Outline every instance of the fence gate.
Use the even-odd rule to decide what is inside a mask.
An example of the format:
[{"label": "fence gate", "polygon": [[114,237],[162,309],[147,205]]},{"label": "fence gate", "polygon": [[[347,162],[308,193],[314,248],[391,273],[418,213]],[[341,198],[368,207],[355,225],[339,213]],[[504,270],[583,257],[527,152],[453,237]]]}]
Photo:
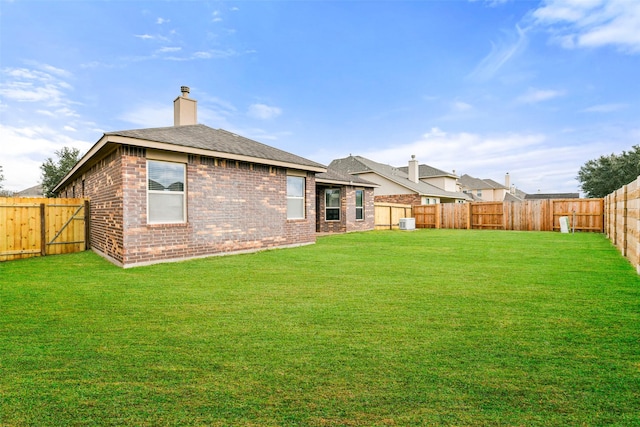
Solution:
[{"label": "fence gate", "polygon": [[45,255],[69,253],[83,251],[89,248],[89,201],[85,199],[10,198],[0,198],[0,261],[4,261]]}]

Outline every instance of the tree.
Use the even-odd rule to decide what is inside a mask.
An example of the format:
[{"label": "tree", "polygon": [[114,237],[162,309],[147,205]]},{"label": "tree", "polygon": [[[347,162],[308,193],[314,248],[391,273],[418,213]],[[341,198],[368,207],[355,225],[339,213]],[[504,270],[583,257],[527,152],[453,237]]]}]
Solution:
[{"label": "tree", "polygon": [[588,161],[580,168],[577,178],[581,184],[582,189],[588,197],[604,197],[625,185],[637,179],[640,174],[640,146],[635,144],[629,152],[624,151],[619,155],[614,154],[603,156],[597,159]]},{"label": "tree", "polygon": [[73,167],[79,161],[79,149],[64,147],[54,153],[59,157],[56,163],[52,158],[48,158],[41,166],[42,174],[42,182],[43,192],[46,197],[54,197],[53,189],[60,183],[62,179]]}]

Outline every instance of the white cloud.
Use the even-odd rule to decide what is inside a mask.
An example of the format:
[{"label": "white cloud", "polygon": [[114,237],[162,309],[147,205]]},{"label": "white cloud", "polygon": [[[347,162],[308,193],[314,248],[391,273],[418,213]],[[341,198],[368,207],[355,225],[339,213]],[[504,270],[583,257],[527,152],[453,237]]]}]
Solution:
[{"label": "white cloud", "polygon": [[148,34],[142,34],[140,35],[133,35],[136,37],[145,40],[151,40],[155,38],[156,37]]},{"label": "white cloud", "polygon": [[394,144],[389,147],[357,154],[381,163],[397,166],[406,166],[411,155],[415,154],[420,163],[424,163],[448,171],[455,170],[458,175],[466,174],[483,179],[490,178],[502,183],[505,173],[510,173],[512,183],[525,192],[533,193],[539,189],[544,192],[578,192],[578,183],[575,178],[579,168],[586,160],[598,157],[606,147],[607,142],[598,142],[584,143],[580,148],[578,156],[574,147],[560,144],[547,135],[539,133],[521,133],[483,134],[462,132],[450,133],[437,128],[433,128],[416,141],[404,144]]},{"label": "white cloud", "polygon": [[595,105],[582,110],[582,112],[595,113],[608,113],[612,112],[619,111],[627,107],[627,104],[617,104],[605,104]]},{"label": "white cloud", "polygon": [[169,19],[165,19],[161,17],[158,17],[156,21],[156,23],[160,25],[166,23],[170,22],[170,20]]},{"label": "white cloud", "polygon": [[251,105],[248,110],[247,115],[253,118],[264,120],[272,119],[276,117],[281,115],[282,111],[280,108],[273,106],[269,106],[265,104],[256,103]]},{"label": "white cloud", "polygon": [[181,51],[183,49],[180,47],[163,47],[159,49],[156,51],[159,53],[168,53]]},{"label": "white cloud", "polygon": [[560,97],[565,95],[565,91],[538,89],[530,88],[527,92],[517,98],[517,102],[522,103],[529,104],[541,102],[550,100],[554,98]]},{"label": "white cloud", "polygon": [[552,40],[566,48],[594,48],[606,46],[616,46],[619,50],[629,53],[640,53],[640,2],[633,0],[546,0],[544,5],[533,12],[532,16],[535,23],[541,27],[549,29],[552,35]]},{"label": "white cloud", "polygon": [[491,43],[491,50],[468,76],[471,79],[484,81],[490,79],[506,64],[514,57],[524,50],[527,44],[526,32],[516,24],[515,31],[505,32],[506,40],[502,40],[497,43]]},{"label": "white cloud", "polygon": [[461,112],[465,112],[473,109],[473,105],[460,101],[454,101],[451,105],[451,106],[454,111]]},{"label": "white cloud", "polygon": [[63,147],[78,148],[82,154],[89,150],[91,143],[71,138],[66,135],[46,126],[19,127],[0,124],[0,132],[3,142],[2,163],[5,179],[4,188],[11,191],[19,191],[35,185],[40,182],[41,174],[40,166],[48,157],[55,158],[55,152]]},{"label": "white cloud", "polygon": [[66,116],[72,116],[76,114],[69,106],[73,103],[69,100],[67,92],[72,89],[71,85],[56,76],[72,76],[69,72],[42,63],[39,67],[55,73],[55,75],[43,71],[24,68],[5,68],[0,71],[1,80],[0,87],[0,98],[17,102],[36,103],[49,107],[55,107]]},{"label": "white cloud", "polygon": [[135,106],[127,111],[118,116],[118,119],[131,123],[136,126],[142,128],[173,126],[173,108],[171,105],[163,104],[146,104]]}]

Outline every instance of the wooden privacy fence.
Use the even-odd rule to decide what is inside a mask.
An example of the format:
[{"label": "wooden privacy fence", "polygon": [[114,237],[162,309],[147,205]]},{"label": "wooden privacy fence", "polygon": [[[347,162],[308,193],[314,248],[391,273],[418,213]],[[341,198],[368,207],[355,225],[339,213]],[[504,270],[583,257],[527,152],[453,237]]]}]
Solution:
[{"label": "wooden privacy fence", "polygon": [[460,204],[443,204],[414,206],[413,211],[417,228],[481,229],[492,229],[522,231],[560,231],[560,217],[568,216],[572,231],[603,232],[604,227],[603,210],[603,199],[545,199],[543,200],[529,200],[521,202],[475,202]]},{"label": "wooden privacy fence", "polygon": [[374,205],[375,215],[375,230],[390,229],[398,229],[399,227],[400,218],[405,218],[412,217],[412,206],[410,205],[387,203],[380,203],[376,202]]},{"label": "wooden privacy fence", "polygon": [[491,229],[525,231],[560,231],[560,217],[567,216],[572,230],[586,232],[604,232],[604,199],[547,199],[545,200],[529,200],[521,202],[475,202],[459,204],[455,203],[416,206],[381,203],[375,203],[375,219],[376,229],[398,229],[399,219],[405,217],[415,217],[416,228],[473,229]]},{"label": "wooden privacy fence", "polygon": [[79,198],[64,199],[30,198],[0,198],[0,261],[4,261],[32,257],[76,252],[88,249],[89,205],[88,200]]},{"label": "wooden privacy fence", "polygon": [[632,264],[640,275],[640,177],[629,184],[624,186],[616,191],[605,197],[604,201],[605,213],[605,233],[611,241]]}]

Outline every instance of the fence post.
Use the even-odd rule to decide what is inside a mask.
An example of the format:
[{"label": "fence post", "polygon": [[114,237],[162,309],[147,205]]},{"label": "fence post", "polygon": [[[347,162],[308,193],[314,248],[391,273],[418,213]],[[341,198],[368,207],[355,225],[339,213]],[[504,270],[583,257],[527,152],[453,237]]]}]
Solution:
[{"label": "fence post", "polygon": [[40,221],[41,243],[40,241],[41,247],[41,254],[42,256],[46,256],[46,230],[45,217],[46,219],[45,212],[45,205],[44,203],[40,203]]},{"label": "fence post", "polygon": [[628,202],[627,204],[628,198],[628,187],[626,184],[623,188],[623,244],[622,242],[623,248],[623,256],[627,257],[628,247],[627,249],[628,235]]},{"label": "fence post", "polygon": [[467,222],[466,226],[467,230],[470,230],[472,227],[472,209],[473,203],[471,202],[468,203],[467,216]]},{"label": "fence post", "polygon": [[88,200],[84,200],[84,206],[85,234],[85,250],[89,250],[91,248],[90,241],[90,204]]}]

